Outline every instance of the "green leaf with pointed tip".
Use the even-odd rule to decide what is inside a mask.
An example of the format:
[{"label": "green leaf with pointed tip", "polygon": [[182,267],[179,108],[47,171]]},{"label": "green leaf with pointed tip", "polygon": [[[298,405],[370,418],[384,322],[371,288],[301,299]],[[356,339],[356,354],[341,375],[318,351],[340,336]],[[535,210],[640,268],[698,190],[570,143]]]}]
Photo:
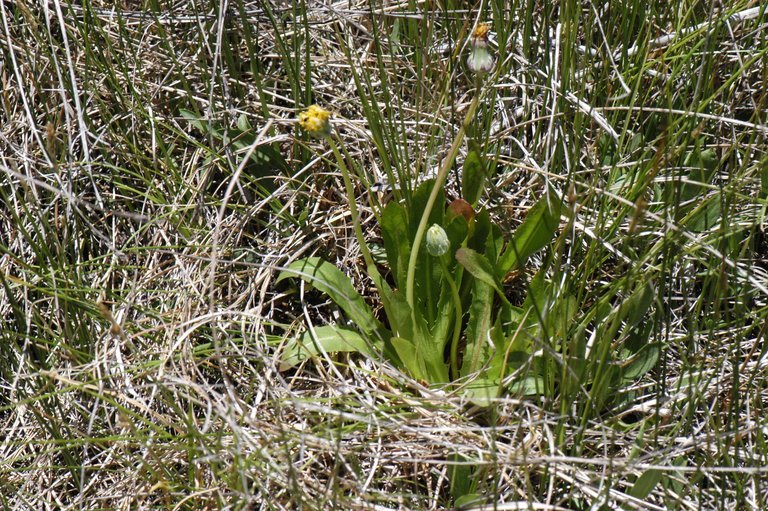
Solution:
[{"label": "green leaf with pointed tip", "polygon": [[486,257],[479,253],[469,248],[459,248],[455,255],[456,259],[472,276],[490,286],[505,300],[504,294],[502,290],[501,284],[497,278],[497,271]]},{"label": "green leaf with pointed tip", "polygon": [[472,290],[472,299],[469,309],[469,319],[465,330],[466,334],[466,345],[460,375],[465,376],[473,374],[493,355],[493,347],[486,342],[487,337],[492,325],[491,313],[493,301],[493,288],[481,280],[474,280]]},{"label": "green leaf with pointed tip", "polygon": [[471,494],[473,483],[473,473],[476,469],[476,465],[470,462],[468,457],[458,453],[448,456],[448,477],[450,484],[450,491],[454,501],[454,508],[461,508],[461,499],[465,498],[471,495],[477,499],[477,494]]},{"label": "green leaf with pointed tip", "polygon": [[328,325],[314,328],[314,332],[308,330],[298,337],[289,340],[281,355],[279,369],[283,371],[295,366],[304,360],[322,353],[357,352],[373,357],[377,349],[369,343],[353,330],[333,325]]},{"label": "green leaf with pointed tip", "polygon": [[242,132],[252,131],[252,128],[249,121],[247,116],[245,114],[241,114],[238,118],[237,123],[237,128]]},{"label": "green leaf with pointed tip", "polygon": [[763,167],[760,173],[760,179],[761,185],[760,198],[764,198],[768,197],[768,167]]},{"label": "green leaf with pointed tip", "polygon": [[622,306],[626,312],[626,322],[625,329],[629,329],[637,325],[643,320],[655,297],[655,289],[652,282],[648,281],[643,285],[639,286],[632,294]]},{"label": "green leaf with pointed tip", "polygon": [[513,237],[499,260],[500,279],[511,270],[523,266],[529,257],[550,244],[559,225],[561,212],[563,208],[562,201],[551,191],[540,199],[529,211],[525,219],[515,232]]},{"label": "green leaf with pointed tip", "polygon": [[651,343],[644,346],[633,356],[623,364],[622,378],[626,381],[632,381],[639,378],[651,370],[655,367],[660,357],[661,351],[660,343]]},{"label": "green leaf with pointed tip", "polygon": [[716,152],[712,149],[700,150],[696,148],[686,155],[685,166],[688,170],[688,175],[686,179],[682,184],[679,198],[679,202],[686,202],[694,198],[707,192],[707,187],[703,185],[709,184],[717,168],[718,160]]},{"label": "green leaf with pointed tip", "polygon": [[294,262],[290,265],[277,277],[276,284],[287,278],[298,277],[312,285],[317,289],[327,295],[340,307],[363,334],[371,337],[386,330],[381,323],[376,319],[368,306],[352,285],[350,278],[333,265],[319,258],[313,257]]},{"label": "green leaf with pointed tip", "polygon": [[514,382],[507,387],[508,392],[512,395],[520,395],[525,396],[542,395],[545,391],[545,383],[543,378],[538,375],[530,375]]},{"label": "green leaf with pointed tip", "polygon": [[483,192],[486,178],[486,171],[484,163],[478,150],[472,149],[468,154],[464,162],[462,174],[462,194],[464,199],[472,205],[476,205]]},{"label": "green leaf with pointed tip", "polygon": [[454,502],[454,509],[460,510],[460,509],[477,507],[478,504],[481,504],[488,498],[476,493],[469,493],[456,498]]}]

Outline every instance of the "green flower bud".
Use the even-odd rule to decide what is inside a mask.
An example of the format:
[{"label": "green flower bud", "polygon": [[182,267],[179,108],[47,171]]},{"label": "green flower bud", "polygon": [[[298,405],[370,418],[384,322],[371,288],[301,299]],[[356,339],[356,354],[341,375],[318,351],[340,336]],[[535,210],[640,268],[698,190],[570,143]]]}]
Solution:
[{"label": "green flower bud", "polygon": [[428,252],[433,256],[438,257],[444,255],[450,249],[450,242],[444,229],[440,226],[434,223],[428,230],[426,234],[426,244]]}]

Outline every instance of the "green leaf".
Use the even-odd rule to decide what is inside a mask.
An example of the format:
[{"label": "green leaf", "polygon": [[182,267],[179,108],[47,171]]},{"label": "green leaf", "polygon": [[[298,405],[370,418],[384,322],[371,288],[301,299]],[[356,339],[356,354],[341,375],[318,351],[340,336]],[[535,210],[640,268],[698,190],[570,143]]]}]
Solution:
[{"label": "green leaf", "polygon": [[247,132],[252,130],[252,128],[248,120],[248,118],[245,114],[241,114],[238,118],[237,123],[237,128],[242,132]]},{"label": "green leaf", "polygon": [[515,232],[513,237],[499,261],[499,268],[504,275],[513,269],[523,266],[528,258],[535,253],[550,244],[559,224],[562,207],[562,201],[551,191],[540,199],[529,211],[525,219]]},{"label": "green leaf", "polygon": [[536,375],[530,375],[512,383],[512,384],[507,387],[509,394],[514,395],[528,396],[541,395],[544,393],[545,385],[544,379],[540,376]]},{"label": "green leaf", "polygon": [[473,206],[476,205],[483,192],[486,178],[486,172],[484,163],[478,150],[472,149],[468,154],[464,162],[462,174],[462,192],[463,198]]},{"label": "green leaf", "polygon": [[484,209],[482,209],[476,213],[472,231],[467,242],[467,246],[472,249],[481,252],[485,250],[487,238],[492,229],[492,225],[488,211]]},{"label": "green leaf", "polygon": [[760,198],[765,199],[768,195],[768,167],[764,167],[760,172],[761,187]]},{"label": "green leaf", "polygon": [[474,280],[472,291],[472,299],[469,309],[469,318],[466,328],[466,346],[461,371],[461,376],[467,376],[475,373],[493,354],[493,347],[486,342],[488,333],[492,327],[491,315],[493,300],[493,288],[480,280]]},{"label": "green leaf", "polygon": [[[473,473],[477,466],[473,463],[468,463],[469,459],[465,456],[457,453],[449,456],[448,461],[453,463],[448,463],[448,476],[450,483],[450,487],[451,495],[454,500],[454,505],[457,509],[461,504],[461,500],[471,494],[473,483]],[[474,498],[478,498],[476,494],[472,494]]]},{"label": "green leaf", "polygon": [[625,381],[632,381],[639,378],[654,368],[659,360],[661,352],[661,348],[660,343],[650,343],[642,347],[636,354],[623,364],[624,367],[622,377]]},{"label": "green leaf", "polygon": [[333,265],[319,258],[314,257],[297,261],[288,266],[277,278],[276,283],[290,277],[298,277],[314,286],[318,290],[328,295],[347,315],[360,331],[369,336],[373,336],[385,330],[383,326],[373,315],[369,307],[353,287],[350,278]]},{"label": "green leaf", "polygon": [[380,222],[383,240],[389,266],[396,283],[399,286],[404,286],[408,260],[410,255],[411,237],[408,225],[408,221],[407,214],[404,207],[396,202],[389,202],[384,209],[382,213]]},{"label": "green leaf", "polygon": [[412,377],[421,380],[427,380],[427,370],[423,360],[419,354],[416,345],[410,340],[399,337],[392,337],[391,342],[395,351]]},{"label": "green leaf", "polygon": [[494,399],[498,398],[499,392],[499,384],[498,380],[491,379],[483,377],[478,377],[471,381],[466,386],[462,388],[461,393],[462,397],[466,399],[476,406],[483,407],[487,407],[492,405]]},{"label": "green leaf", "polygon": [[705,232],[719,225],[722,212],[722,202],[720,194],[715,194],[703,200],[684,218],[679,222],[692,232]]},{"label": "green leaf", "polygon": [[[444,349],[451,339],[451,335],[455,324],[455,307],[452,293],[448,284],[444,283],[441,290],[437,308],[437,316],[434,321],[430,326],[430,336],[436,344]],[[463,314],[461,310],[456,313]]]},{"label": "green leaf", "polygon": [[[413,240],[430,195],[435,183],[435,179],[429,179],[421,183],[414,192],[410,206],[408,209],[410,230],[409,235],[409,240]],[[445,223],[443,221],[445,209],[445,193],[443,189],[439,189],[434,205],[436,206],[431,209],[427,225],[437,224],[441,226]]]},{"label": "green leaf", "polygon": [[500,282],[496,277],[497,273],[495,269],[485,256],[469,248],[460,248],[455,255],[456,259],[472,276],[490,286],[506,301]]},{"label": "green leaf", "polygon": [[662,480],[664,474],[663,471],[656,469],[651,469],[644,472],[635,482],[629,493],[631,496],[644,501],[652,491],[655,486]]},{"label": "green leaf", "polygon": [[295,366],[304,360],[322,353],[357,352],[373,357],[375,352],[371,345],[356,332],[349,329],[332,325],[328,325],[314,328],[314,336],[312,331],[308,330],[298,337],[289,340],[281,355],[279,369],[283,371]]},{"label": "green leaf", "polygon": [[655,298],[655,289],[651,281],[647,281],[644,285],[639,286],[626,301],[622,306],[626,312],[626,324],[625,329],[631,329],[643,320]]},{"label": "green leaf", "polygon": [[717,168],[718,160],[716,152],[710,148],[702,151],[697,148],[688,153],[685,162],[685,166],[690,169],[686,181],[682,185],[679,200],[682,202],[686,202],[694,198],[707,192],[707,187],[702,185],[709,184]]},{"label": "green leaf", "polygon": [[471,508],[477,506],[485,501],[485,497],[479,494],[475,493],[469,493],[455,499],[453,509],[460,510],[466,508]]}]

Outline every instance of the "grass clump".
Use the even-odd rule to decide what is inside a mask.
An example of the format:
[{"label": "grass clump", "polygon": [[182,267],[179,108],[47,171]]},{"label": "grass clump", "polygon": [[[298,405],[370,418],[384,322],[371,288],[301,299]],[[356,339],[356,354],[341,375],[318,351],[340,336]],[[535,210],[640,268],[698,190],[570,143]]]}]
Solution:
[{"label": "grass clump", "polygon": [[[761,507],[766,498],[764,441],[766,280],[765,10],[747,2],[615,4],[517,2],[335,5],[238,1],[228,2],[66,2],[45,7],[26,1],[7,4],[0,14],[0,202],[0,501],[5,508],[506,509],[664,509]],[[296,119],[311,104],[330,112],[319,139],[305,136]]]}]

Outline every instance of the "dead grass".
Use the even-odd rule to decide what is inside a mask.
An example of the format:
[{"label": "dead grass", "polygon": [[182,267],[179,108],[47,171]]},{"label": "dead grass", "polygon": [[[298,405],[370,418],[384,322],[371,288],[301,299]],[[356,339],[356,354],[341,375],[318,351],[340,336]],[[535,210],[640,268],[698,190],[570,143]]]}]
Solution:
[{"label": "dead grass", "polygon": [[[657,369],[623,389],[610,407],[588,416],[583,405],[588,387],[575,403],[541,397],[508,396],[490,410],[477,409],[445,390],[427,389],[384,363],[353,357],[320,358],[288,372],[278,371],[280,346],[303,325],[343,321],[338,311],[310,289],[273,285],[277,271],[303,256],[320,255],[352,275],[359,290],[368,290],[339,173],[321,146],[299,137],[292,118],[310,99],[334,109],[334,124],[362,171],[358,191],[367,237],[379,236],[371,208],[387,195],[367,194],[367,186],[386,178],[388,168],[417,180],[442,160],[473,92],[458,49],[478,13],[459,5],[449,12],[421,4],[292,4],[242,1],[199,3],[130,2],[74,5],[26,0],[2,5],[0,48],[0,200],[0,252],[0,501],[7,509],[450,509],[451,478],[467,481],[472,466],[476,491],[486,499],[462,509],[670,509],[761,508],[766,500],[765,361],[764,335],[766,312],[765,171],[765,16],[744,2],[732,23],[651,44],[649,40],[707,20],[705,4],[685,2],[678,12],[661,5],[653,26],[620,32],[621,24],[602,18],[611,41],[637,38],[639,49],[606,60],[602,37],[586,35],[599,19],[588,2],[582,6],[584,28],[523,41],[526,14],[536,30],[553,29],[565,14],[540,5],[507,13],[515,34],[503,54],[496,95],[486,104],[475,128],[498,163],[487,201],[495,215],[516,225],[547,182],[573,196],[575,220],[566,260],[587,301],[629,268],[621,261],[636,260],[639,278],[652,274],[658,287],[655,339],[662,347]],[[708,192],[723,197],[722,224],[741,228],[691,230],[668,208],[648,206],[635,233],[629,226],[639,200],[672,175],[697,141],[717,150],[721,164]],[[244,150],[192,127],[179,113],[184,108],[231,130],[244,113],[259,134],[250,150],[273,144],[290,164],[292,174],[257,179]],[[654,122],[673,129],[632,147],[632,137]],[[555,39],[578,33],[581,40],[558,41],[568,56],[554,69]],[[633,99],[607,101],[623,93],[616,72],[635,90]],[[379,101],[373,119],[360,96]],[[567,78],[570,94],[551,94]],[[356,85],[352,67],[365,79]]]}]

